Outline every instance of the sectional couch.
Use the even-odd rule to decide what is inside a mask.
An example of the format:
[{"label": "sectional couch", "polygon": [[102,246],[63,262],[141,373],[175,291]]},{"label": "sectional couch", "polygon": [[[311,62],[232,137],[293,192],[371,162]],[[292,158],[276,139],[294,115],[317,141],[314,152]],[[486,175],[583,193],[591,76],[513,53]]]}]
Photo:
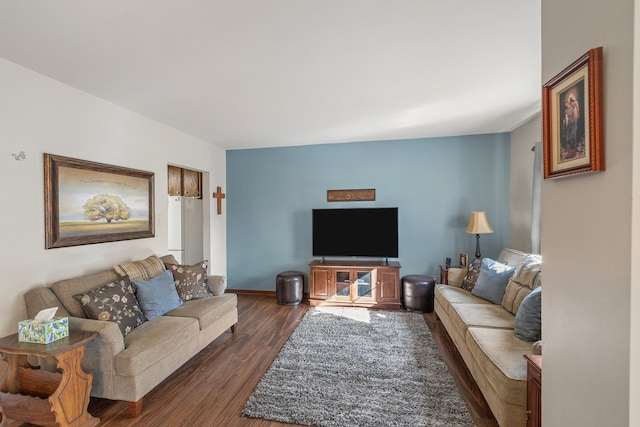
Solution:
[{"label": "sectional couch", "polygon": [[498,258],[499,263],[516,267],[508,282],[502,301],[498,304],[477,296],[473,292],[463,288],[462,278],[469,275],[465,270],[451,269],[449,284],[437,284],[435,291],[435,312],[454,343],[501,427],[524,427],[526,423],[526,386],[527,366],[523,354],[541,354],[541,341],[534,340],[529,333],[526,341],[516,336],[516,316],[521,309],[518,321],[522,320],[525,309],[531,306],[528,302],[534,298],[533,290],[541,286],[541,257],[510,249],[504,249]]},{"label": "sectional couch", "polygon": [[[91,396],[129,402],[130,413],[136,417],[142,409],[142,400],[145,395],[196,354],[227,330],[234,332],[238,321],[236,294],[224,293],[224,277],[210,275],[204,285],[212,290],[204,297],[190,295],[179,306],[151,320],[142,321],[132,329],[128,327],[124,330],[114,321],[95,320],[87,317],[78,294],[91,295],[91,291],[112,283],[119,283],[123,276],[115,268],[53,283],[50,287],[41,287],[28,291],[25,296],[28,316],[32,319],[41,309],[58,306],[57,316],[68,316],[71,334],[74,330],[95,331],[100,336],[88,344],[82,366],[85,371],[94,374]],[[174,266],[178,264],[173,256],[167,255],[154,262],[164,270],[162,262]],[[120,317],[128,321],[134,313]],[[129,266],[143,265],[133,262]]]}]

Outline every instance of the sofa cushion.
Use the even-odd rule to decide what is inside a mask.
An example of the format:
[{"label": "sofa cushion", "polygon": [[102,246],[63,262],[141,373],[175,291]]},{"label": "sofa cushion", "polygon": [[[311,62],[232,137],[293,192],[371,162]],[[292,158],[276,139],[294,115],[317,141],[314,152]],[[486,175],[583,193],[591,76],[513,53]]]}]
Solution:
[{"label": "sofa cushion", "polygon": [[501,303],[503,307],[515,315],[523,299],[534,289],[541,285],[541,264],[534,261],[532,262],[523,264],[518,267],[507,285],[503,299]]},{"label": "sofa cushion", "polygon": [[183,317],[176,317],[162,316],[150,321],[146,322],[125,337],[125,349],[114,357],[114,365],[117,374],[123,376],[135,376],[159,361],[166,355],[179,351],[192,339],[196,339],[199,332],[198,322],[194,319]]},{"label": "sofa cushion", "polygon": [[515,267],[500,263],[489,258],[482,259],[480,272],[475,285],[472,290],[472,294],[490,301],[496,304],[501,304],[508,281],[515,271]]},{"label": "sofa cushion", "polygon": [[480,272],[481,264],[481,260],[476,258],[469,264],[468,270],[464,279],[462,283],[461,287],[466,290],[471,291],[475,285]]},{"label": "sofa cushion", "polygon": [[478,326],[492,328],[510,329],[512,334],[514,329],[515,318],[512,314],[506,311],[502,306],[493,304],[476,304],[452,303],[449,311],[449,315],[454,325],[461,331],[473,326]]},{"label": "sofa cushion", "polygon": [[125,336],[146,321],[145,317],[142,310],[139,305],[128,277],[124,277],[98,288],[79,294],[73,296],[81,305],[88,318],[98,320],[115,322],[117,324],[123,336]]},{"label": "sofa cushion", "polygon": [[515,249],[509,248],[503,248],[499,255],[497,260],[501,263],[516,267],[524,262],[528,259],[535,257],[540,258],[540,255],[534,255],[523,252]]},{"label": "sofa cushion", "polygon": [[467,332],[466,343],[476,362],[478,367],[491,385],[494,393],[498,396],[500,400],[512,404],[524,406],[526,402],[526,380],[527,372],[526,363],[523,358],[523,354],[531,354],[531,345],[516,338],[511,330],[479,327],[470,327]]},{"label": "sofa cushion", "polygon": [[180,306],[183,302],[177,293],[172,274],[169,270],[164,272],[148,280],[137,280],[133,281],[139,303],[147,319],[152,320]]},{"label": "sofa cushion", "polygon": [[152,278],[166,270],[164,264],[157,256],[153,255],[143,260],[136,261],[122,264],[114,265],[114,270],[121,276],[128,276],[132,281],[139,280],[147,280]]},{"label": "sofa cushion", "polygon": [[237,299],[236,295],[231,293],[208,298],[186,301],[179,307],[166,313],[165,316],[186,317],[197,319],[199,323],[200,330],[204,329],[215,322],[237,306]]},{"label": "sofa cushion", "polygon": [[541,287],[538,287],[531,292],[522,302],[515,317],[515,336],[523,341],[534,342],[541,339]]},{"label": "sofa cushion", "polygon": [[435,298],[446,311],[448,312],[452,303],[464,303],[487,304],[491,304],[490,302],[472,295],[469,291],[459,288],[442,284],[440,285],[436,285],[435,290]]},{"label": "sofa cushion", "polygon": [[51,288],[69,314],[75,317],[86,318],[86,315],[78,301],[73,296],[77,294],[84,293],[117,280],[121,277],[113,270],[109,269],[101,272],[89,274],[59,281],[52,284]]},{"label": "sofa cushion", "polygon": [[207,278],[207,272],[208,260],[205,260],[192,265],[184,265],[168,263],[164,263],[167,270],[172,272],[176,288],[181,299],[186,301],[213,296],[209,288]]}]

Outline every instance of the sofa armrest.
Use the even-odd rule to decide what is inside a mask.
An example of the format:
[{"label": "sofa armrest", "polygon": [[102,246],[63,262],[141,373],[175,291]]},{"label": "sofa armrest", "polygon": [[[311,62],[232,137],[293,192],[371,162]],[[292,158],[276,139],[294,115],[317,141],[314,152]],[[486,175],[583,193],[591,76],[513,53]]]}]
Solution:
[{"label": "sofa armrest", "polygon": [[219,296],[225,293],[226,285],[226,277],[221,275],[209,275],[208,278],[208,285],[210,289],[214,296]]},{"label": "sofa armrest", "polygon": [[81,318],[69,316],[69,325],[70,331],[76,330],[92,332],[96,332],[100,335],[95,341],[99,341],[103,345],[108,345],[114,355],[125,349],[124,342],[124,338],[117,324],[113,322]]},{"label": "sofa armrest", "polygon": [[542,355],[542,341],[541,340],[534,342],[532,345],[532,351],[534,355]]},{"label": "sofa armrest", "polygon": [[69,316],[69,321],[70,333],[80,330],[84,331],[97,332],[99,336],[87,344],[86,349],[85,356],[82,361],[81,365],[84,371],[93,374],[93,382],[91,395],[99,397],[103,397],[115,394],[116,385],[113,379],[116,377],[114,359],[116,355],[125,349],[124,338],[118,325],[113,322],[81,318]]}]

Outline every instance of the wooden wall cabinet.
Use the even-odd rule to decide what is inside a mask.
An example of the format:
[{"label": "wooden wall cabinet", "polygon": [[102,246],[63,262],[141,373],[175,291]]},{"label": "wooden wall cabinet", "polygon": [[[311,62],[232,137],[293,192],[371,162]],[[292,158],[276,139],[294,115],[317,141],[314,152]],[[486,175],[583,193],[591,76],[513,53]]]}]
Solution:
[{"label": "wooden wall cabinet", "polygon": [[395,262],[386,263],[382,262],[358,261],[324,261],[315,260],[310,265],[309,301],[311,306],[326,305],[353,306],[392,309],[401,307],[400,292],[399,263]]},{"label": "wooden wall cabinet", "polygon": [[182,196],[187,197],[202,198],[202,172],[191,170],[169,165],[168,168],[168,194],[171,196]]}]

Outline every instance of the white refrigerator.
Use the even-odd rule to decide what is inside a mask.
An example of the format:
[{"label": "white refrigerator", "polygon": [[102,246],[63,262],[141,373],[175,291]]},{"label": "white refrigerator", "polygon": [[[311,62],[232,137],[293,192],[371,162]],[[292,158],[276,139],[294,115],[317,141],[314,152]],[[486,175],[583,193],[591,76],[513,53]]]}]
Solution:
[{"label": "white refrigerator", "polygon": [[168,250],[170,254],[174,255],[177,261],[182,264],[194,264],[203,260],[203,208],[202,199],[191,198],[176,196],[169,196],[168,205]]}]

